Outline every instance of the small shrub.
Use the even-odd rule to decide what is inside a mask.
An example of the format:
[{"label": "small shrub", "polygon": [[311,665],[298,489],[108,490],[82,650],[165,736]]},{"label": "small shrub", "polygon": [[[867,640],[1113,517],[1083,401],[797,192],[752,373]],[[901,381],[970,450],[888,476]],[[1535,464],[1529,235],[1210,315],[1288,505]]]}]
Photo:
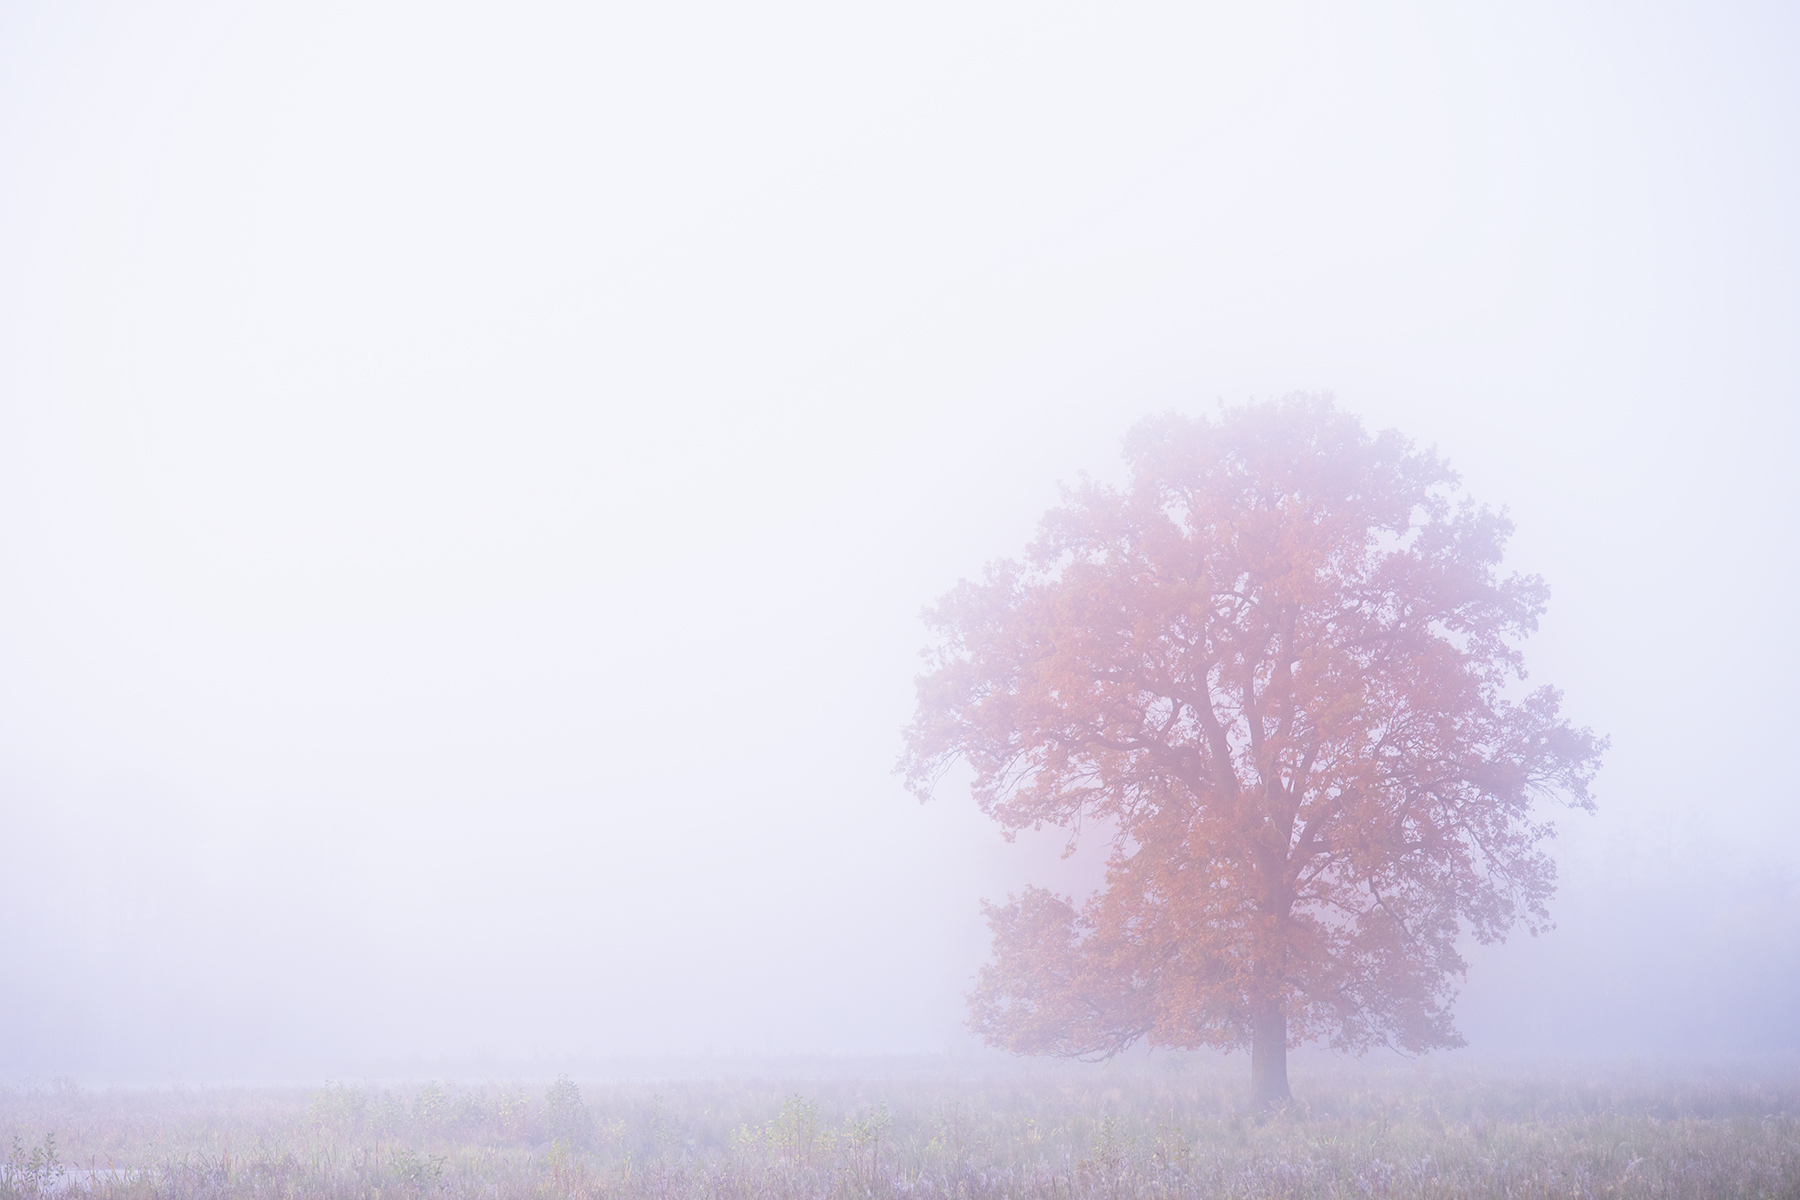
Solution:
[{"label": "small shrub", "polygon": [[53,1132],[46,1133],[42,1144],[27,1150],[16,1134],[13,1138],[12,1150],[5,1165],[0,1167],[0,1195],[34,1195],[59,1188],[67,1169],[61,1161]]},{"label": "small shrub", "polygon": [[330,1130],[344,1132],[355,1130],[362,1124],[366,1109],[366,1097],[360,1090],[341,1083],[327,1082],[325,1086],[313,1099],[310,1109],[311,1116],[316,1124]]},{"label": "small shrub", "polygon": [[552,1141],[568,1147],[585,1147],[592,1138],[593,1117],[587,1105],[583,1102],[579,1088],[567,1075],[559,1077],[547,1090],[545,1098],[544,1131]]}]

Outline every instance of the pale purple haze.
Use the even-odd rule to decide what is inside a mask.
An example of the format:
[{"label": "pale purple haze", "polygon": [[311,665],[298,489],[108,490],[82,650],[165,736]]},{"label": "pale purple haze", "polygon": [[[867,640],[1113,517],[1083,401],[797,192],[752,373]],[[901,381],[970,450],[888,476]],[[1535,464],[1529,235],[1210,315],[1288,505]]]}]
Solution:
[{"label": "pale purple haze", "polygon": [[1030,881],[1081,883],[1052,840],[1007,847],[954,785],[922,808],[892,778],[931,599],[1027,541],[1061,480],[1118,474],[1120,435],[1143,414],[1313,389],[1440,452],[1517,525],[1509,565],[1547,577],[1553,601],[1526,660],[1577,721],[1612,735],[1595,816],[1563,816],[1556,932],[1474,953],[1460,1022],[1475,1051],[1680,1055],[1800,1052],[1800,789],[1794,773],[1800,567],[1800,11],[1781,5],[624,5],[16,4],[0,17],[0,1078],[61,1071],[97,1078],[312,1076],[395,1056],[933,1052],[967,1047],[962,996],[987,947],[977,901]]}]

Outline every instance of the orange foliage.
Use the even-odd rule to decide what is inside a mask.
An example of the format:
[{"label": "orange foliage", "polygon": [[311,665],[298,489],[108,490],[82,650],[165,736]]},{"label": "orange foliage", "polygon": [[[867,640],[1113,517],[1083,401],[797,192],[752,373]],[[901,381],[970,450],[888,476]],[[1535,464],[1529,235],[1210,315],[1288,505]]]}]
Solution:
[{"label": "orange foliage", "polygon": [[1285,1047],[1315,1038],[1352,1052],[1383,1044],[1413,1052],[1461,1044],[1450,1014],[1462,931],[1489,942],[1516,926],[1545,928],[1555,869],[1540,844],[1554,832],[1534,806],[1548,796],[1585,809],[1604,740],[1563,720],[1553,688],[1508,698],[1508,684],[1525,676],[1515,642],[1534,629],[1548,594],[1540,578],[1496,574],[1510,526],[1505,516],[1456,497],[1457,476],[1391,430],[1372,437],[1327,399],[1297,396],[1197,420],[1171,415],[1143,421],[1126,439],[1131,482],[1122,490],[1084,481],[1047,515],[1024,561],[991,564],[982,583],[963,582],[927,614],[941,640],[924,675],[901,769],[921,799],[956,759],[972,767],[975,800],[1009,832],[1101,819],[1115,834],[1104,888],[1082,907],[1038,888],[987,909],[996,951],[970,998],[973,1026],[990,1043],[1033,1054],[1109,1055],[1142,1038],[1163,1047],[1251,1047],[1258,1098],[1286,1096]]}]

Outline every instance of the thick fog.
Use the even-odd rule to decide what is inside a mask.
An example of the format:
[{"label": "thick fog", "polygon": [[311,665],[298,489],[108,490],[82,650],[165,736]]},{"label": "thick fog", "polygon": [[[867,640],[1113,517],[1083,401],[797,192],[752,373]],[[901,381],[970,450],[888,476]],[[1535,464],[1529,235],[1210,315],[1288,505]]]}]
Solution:
[{"label": "thick fog", "polygon": [[1120,435],[1144,414],[1312,390],[1445,454],[1475,497],[1511,509],[1510,567],[1547,577],[1553,600],[1526,660],[1577,721],[1612,735],[1594,814],[1561,815],[1555,932],[1472,951],[1460,1022],[1474,1051],[1734,1056],[1800,1051],[1800,788],[1794,780],[1800,534],[1800,15],[1787,6],[800,6],[10,5],[0,25],[0,1075],[314,1077],[377,1060],[582,1055],[944,1052],[969,1047],[962,996],[988,948],[978,902],[1033,881],[1085,886],[1054,838],[1008,846],[953,780],[922,807],[892,777],[933,598],[1026,542],[1063,480],[1120,475]]}]

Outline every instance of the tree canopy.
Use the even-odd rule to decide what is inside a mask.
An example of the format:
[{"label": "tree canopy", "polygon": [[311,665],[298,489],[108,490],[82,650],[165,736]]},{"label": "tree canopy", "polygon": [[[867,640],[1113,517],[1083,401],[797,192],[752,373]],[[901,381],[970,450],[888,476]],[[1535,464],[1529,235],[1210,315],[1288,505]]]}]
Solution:
[{"label": "tree canopy", "polygon": [[1548,593],[1539,577],[1499,574],[1508,518],[1461,496],[1456,474],[1392,430],[1372,436],[1326,397],[1294,396],[1197,419],[1173,414],[1145,419],[1125,439],[1129,481],[1120,489],[1084,479],[1045,517],[1023,560],[991,563],[980,582],[963,581],[926,613],[935,635],[900,768],[922,799],[956,760],[968,764],[975,801],[1006,830],[1104,828],[1112,839],[1104,886],[1081,905],[1036,887],[987,909],[995,950],[970,997],[972,1026],[990,1043],[1026,1053],[1104,1057],[1142,1039],[1162,1047],[1250,1047],[1257,1102],[1286,1098],[1286,1047],[1317,1038],[1348,1052],[1384,1045],[1412,1052],[1461,1044],[1450,1008],[1465,968],[1458,937],[1495,941],[1516,926],[1545,929],[1556,871],[1542,844],[1554,833],[1538,802],[1554,799],[1584,810],[1606,740],[1563,719],[1554,688],[1527,689],[1518,641],[1535,629]]}]

